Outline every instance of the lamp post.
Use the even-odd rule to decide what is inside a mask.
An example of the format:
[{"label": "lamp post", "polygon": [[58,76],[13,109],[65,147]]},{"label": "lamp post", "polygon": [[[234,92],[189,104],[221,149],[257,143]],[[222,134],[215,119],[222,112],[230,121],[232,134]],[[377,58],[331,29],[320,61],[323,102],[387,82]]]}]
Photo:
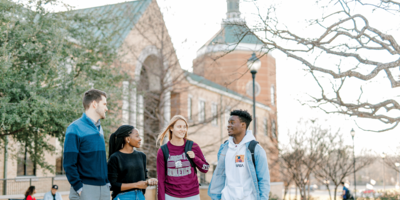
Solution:
[{"label": "lamp post", "polygon": [[383,186],[384,188],[383,189],[385,190],[385,167],[384,160],[386,156],[387,155],[383,152],[381,155],[382,159],[383,171]]},{"label": "lamp post", "polygon": [[247,64],[248,68],[250,71],[252,75],[253,85],[253,116],[254,120],[253,123],[254,127],[253,130],[253,134],[256,135],[256,110],[255,93],[255,76],[257,72],[261,66],[261,61],[256,57],[255,53],[252,53],[252,56],[248,59]]},{"label": "lamp post", "polygon": [[354,179],[354,199],[356,199],[356,173],[355,162],[356,164],[355,157],[355,147],[354,149],[355,145],[354,140],[355,132],[353,128],[350,133],[352,137],[353,143],[353,163]]},{"label": "lamp post", "polygon": [[[397,179],[398,179],[397,182],[397,187],[400,187],[400,181],[399,174],[400,176],[399,171],[399,169],[396,170],[398,176]],[[398,169],[400,167],[400,163],[397,163],[396,161],[395,165]]]}]

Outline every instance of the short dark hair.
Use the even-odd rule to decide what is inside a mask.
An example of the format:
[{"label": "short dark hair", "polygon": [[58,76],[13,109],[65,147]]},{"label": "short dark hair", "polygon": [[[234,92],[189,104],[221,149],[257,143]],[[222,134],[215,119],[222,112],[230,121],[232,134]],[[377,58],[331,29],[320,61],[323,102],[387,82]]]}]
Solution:
[{"label": "short dark hair", "polygon": [[346,183],[342,182],[340,183],[343,185]]},{"label": "short dark hair", "polygon": [[229,114],[232,116],[238,116],[241,122],[247,123],[246,124],[246,129],[247,129],[249,125],[252,120],[252,116],[245,110],[234,110]]},{"label": "short dark hair", "polygon": [[84,93],[83,102],[84,109],[87,110],[90,106],[90,104],[94,101],[98,102],[97,103],[102,100],[102,96],[105,96],[103,97],[107,98],[107,94],[105,92],[95,89],[90,89]]}]

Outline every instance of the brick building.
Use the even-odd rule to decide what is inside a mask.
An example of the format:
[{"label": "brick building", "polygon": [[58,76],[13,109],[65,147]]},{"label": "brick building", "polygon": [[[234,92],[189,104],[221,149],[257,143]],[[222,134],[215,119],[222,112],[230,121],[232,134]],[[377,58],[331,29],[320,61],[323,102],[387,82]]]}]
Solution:
[{"label": "brick building", "polygon": [[[138,0],[128,2],[72,11],[77,13],[82,12],[91,12],[99,14],[103,17],[118,18],[116,22],[110,29],[118,29],[119,33],[113,42],[120,52],[120,59],[114,63],[123,67],[122,73],[128,74],[131,78],[121,83],[125,96],[121,101],[122,112],[120,120],[121,124],[130,124],[136,126],[144,138],[144,142],[149,141],[144,133],[149,130],[145,129],[147,117],[144,111],[149,105],[143,92],[151,92],[160,93],[164,85],[158,84],[160,78],[144,67],[167,70],[166,84],[173,85],[163,90],[162,111],[164,119],[169,119],[174,115],[179,114],[187,117],[191,126],[188,137],[198,143],[210,164],[216,163],[219,145],[228,138],[226,127],[231,109],[244,109],[252,112],[252,78],[246,64],[252,53],[256,53],[261,62],[261,67],[256,76],[256,123],[257,127],[256,138],[265,149],[269,160],[272,190],[276,195],[281,196],[281,188],[279,167],[276,163],[278,156],[277,146],[278,142],[278,135],[276,89],[276,72],[275,59],[263,50],[261,41],[248,29],[244,20],[240,17],[239,0],[227,0],[227,17],[222,23],[221,29],[198,50],[198,55],[193,62],[193,72],[188,72],[182,69],[179,63],[161,13],[156,0]],[[56,173],[52,174],[33,165],[30,161],[27,153],[17,151],[18,146],[9,137],[8,154],[1,152],[0,161],[0,178],[7,178],[0,182],[0,194],[13,195],[22,194],[30,184],[35,184],[39,194],[48,191],[52,183],[58,183],[61,191],[69,191],[69,186],[62,169],[62,144],[53,138],[49,138],[49,143],[53,144],[57,149],[55,153],[46,153],[46,162],[55,166]],[[210,182],[213,171],[212,167],[207,174],[199,175],[202,182]],[[152,192],[147,192],[146,197],[150,199]],[[205,193],[202,188],[202,198],[206,199]],[[172,84],[179,80],[179,84]]]}]

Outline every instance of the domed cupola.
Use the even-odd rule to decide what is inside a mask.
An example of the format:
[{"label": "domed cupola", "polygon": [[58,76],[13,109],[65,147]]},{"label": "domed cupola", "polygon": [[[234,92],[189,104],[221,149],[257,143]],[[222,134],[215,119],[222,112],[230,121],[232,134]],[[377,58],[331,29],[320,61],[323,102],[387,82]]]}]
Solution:
[{"label": "domed cupola", "polygon": [[219,52],[237,50],[252,51],[250,52],[259,51],[263,51],[262,47],[264,46],[262,41],[250,30],[246,24],[245,20],[241,17],[241,13],[239,9],[239,0],[227,0],[227,9],[226,18],[222,22],[221,29],[209,40],[198,50],[197,55],[198,57],[209,53],[215,52]]}]

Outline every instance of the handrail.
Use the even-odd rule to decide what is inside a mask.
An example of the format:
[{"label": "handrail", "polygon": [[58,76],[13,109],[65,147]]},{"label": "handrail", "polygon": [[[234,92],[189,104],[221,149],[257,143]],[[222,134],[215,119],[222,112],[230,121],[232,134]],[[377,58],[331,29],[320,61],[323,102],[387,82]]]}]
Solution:
[{"label": "handrail", "polygon": [[65,176],[45,176],[41,177],[35,176],[21,176],[13,178],[1,179],[0,180],[0,194],[6,195],[10,195],[23,194],[26,190],[29,187],[33,185],[36,186],[36,189],[38,193],[43,192],[47,192],[50,188],[51,190],[52,185],[57,184],[59,187],[59,191],[69,191],[70,185]]}]

